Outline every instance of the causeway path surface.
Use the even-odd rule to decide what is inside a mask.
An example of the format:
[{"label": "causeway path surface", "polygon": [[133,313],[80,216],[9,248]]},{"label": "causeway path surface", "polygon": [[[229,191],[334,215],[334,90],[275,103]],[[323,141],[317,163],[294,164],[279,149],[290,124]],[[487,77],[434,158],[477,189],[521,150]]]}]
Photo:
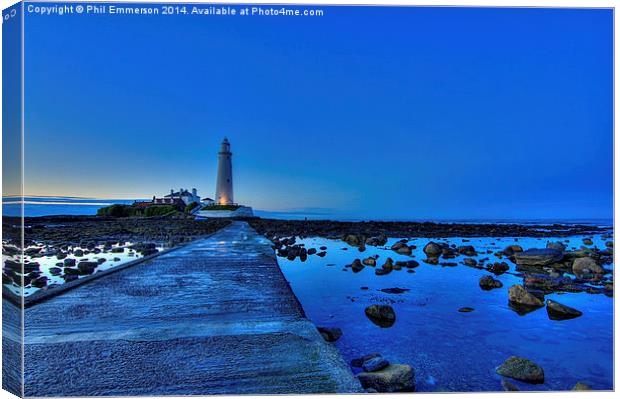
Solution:
[{"label": "causeway path surface", "polygon": [[258,234],[244,222],[235,222],[211,236],[124,270],[94,280],[25,310],[25,396],[161,395],[254,394],[344,392],[360,392],[361,388],[335,347],[323,341],[316,328],[307,318],[279,268],[269,241]]}]

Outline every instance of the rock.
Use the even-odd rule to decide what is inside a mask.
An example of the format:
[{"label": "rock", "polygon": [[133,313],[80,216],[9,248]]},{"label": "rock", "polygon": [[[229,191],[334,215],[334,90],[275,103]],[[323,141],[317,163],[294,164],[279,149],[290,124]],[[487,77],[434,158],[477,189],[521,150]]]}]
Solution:
[{"label": "rock", "polygon": [[355,273],[357,273],[364,269],[364,266],[359,259],[355,259],[351,265],[352,271]]},{"label": "rock", "polygon": [[383,369],[388,366],[389,366],[389,361],[388,361],[384,358],[381,356],[375,356],[363,362],[362,367],[362,369],[366,372],[372,372],[377,371]]},{"label": "rock", "polygon": [[411,255],[412,253],[412,249],[405,243],[401,241],[399,241],[392,246],[391,249],[399,254],[406,255]]},{"label": "rock", "polygon": [[394,264],[392,259],[388,257],[382,267],[382,269],[388,272],[392,270],[394,268]]},{"label": "rock", "polygon": [[408,260],[410,261],[406,261],[404,266],[410,269],[415,268],[419,266],[419,262],[418,262],[414,260]]},{"label": "rock", "polygon": [[83,261],[78,263],[77,267],[81,275],[82,274],[92,274],[97,266],[98,266],[98,262],[93,262]]},{"label": "rock", "polygon": [[24,273],[27,273],[39,271],[40,265],[39,263],[35,262],[29,262],[25,261],[22,266],[23,266],[23,269]]},{"label": "rock", "polygon": [[439,258],[435,257],[429,257],[425,259],[423,259],[423,263],[424,262],[428,264],[434,265],[438,265],[439,263]]},{"label": "rock", "polygon": [[102,264],[106,262],[106,259],[104,258],[99,258],[98,260],[97,258],[97,263],[100,264]]},{"label": "rock", "polygon": [[327,249],[327,247],[325,246],[321,246],[319,249],[322,251],[326,251]]},{"label": "rock", "polygon": [[609,248],[613,248],[614,246],[614,242],[612,241],[607,241],[606,243],[605,241],[605,246]]},{"label": "rock", "polygon": [[380,235],[367,238],[365,244],[371,246],[384,246],[387,242],[387,236],[386,236],[382,234]]},{"label": "rock", "polygon": [[562,251],[566,250],[566,246],[561,242],[557,241],[559,242],[547,242],[546,247],[546,248],[551,249]]},{"label": "rock", "polygon": [[492,263],[487,266],[487,269],[491,272],[497,275],[500,275],[509,270],[509,265],[505,262],[495,262],[497,263]]},{"label": "rock", "polygon": [[330,327],[318,327],[317,329],[325,341],[330,342],[334,342],[338,340],[342,335],[342,331],[340,328]]},{"label": "rock", "polygon": [[71,258],[65,258],[63,262],[65,267],[69,267],[77,265],[76,264],[76,260]]},{"label": "rock", "polygon": [[508,293],[509,297],[509,304],[516,308],[518,311],[527,312],[544,306],[544,304],[541,300],[530,293],[521,285],[518,284],[511,286]]},{"label": "rock", "polygon": [[577,258],[573,261],[572,268],[573,273],[580,276],[584,275],[595,274],[604,274],[604,269],[595,262],[592,258],[586,257]]},{"label": "rock", "polygon": [[424,246],[423,251],[429,258],[435,258],[441,255],[442,253],[442,247],[438,244],[434,242],[431,241]]},{"label": "rock", "polygon": [[503,254],[507,256],[511,256],[515,254],[516,253],[523,252],[523,248],[521,246],[517,245],[508,245],[502,252]]},{"label": "rock", "polygon": [[519,389],[517,386],[505,379],[502,379],[501,384],[504,390],[507,391],[519,391]]},{"label": "rock", "polygon": [[539,384],[544,383],[544,372],[542,368],[528,359],[516,356],[512,356],[496,369],[497,373],[503,376],[515,379],[521,381],[534,384]]},{"label": "rock", "polygon": [[375,274],[379,276],[384,275],[385,275],[389,274],[392,270],[393,269],[388,269],[379,268],[375,269]]},{"label": "rock", "polygon": [[459,246],[457,250],[458,252],[459,253],[466,256],[477,256],[477,253],[474,247],[470,245],[467,245],[463,246]]},{"label": "rock", "polygon": [[396,319],[395,313],[392,307],[388,305],[379,305],[375,304],[367,307],[365,311],[366,316],[376,325],[383,328],[391,327],[395,323]]},{"label": "rock", "polygon": [[473,312],[476,309],[469,307],[463,307],[458,309],[458,312],[465,313]]},{"label": "rock", "polygon": [[400,294],[411,290],[409,289],[407,289],[396,287],[392,288],[387,288],[381,289],[379,290],[385,293],[396,294]]},{"label": "rock", "polygon": [[589,245],[587,246],[593,245],[593,243],[592,239],[588,238],[585,238],[581,241],[583,241],[584,245]]},{"label": "rock", "polygon": [[539,291],[546,293],[551,293],[563,289],[567,285],[571,285],[573,281],[569,278],[560,276],[556,277],[540,274],[527,274],[524,278],[524,286],[528,289]]},{"label": "rock", "polygon": [[365,265],[374,267],[375,265],[376,267],[376,259],[373,257],[369,257],[365,259],[361,262]]},{"label": "rock", "polygon": [[322,252],[318,252],[316,255],[320,257],[322,257],[326,256],[327,253],[324,251],[320,251]]},{"label": "rock", "polygon": [[585,383],[581,382],[577,382],[573,388],[570,390],[575,391],[588,391],[592,390],[592,387],[589,385]]},{"label": "rock", "polygon": [[74,256],[76,257],[80,257],[84,256],[84,251],[80,249],[77,249],[73,251]]},{"label": "rock", "polygon": [[76,277],[79,273],[79,270],[77,269],[66,267],[63,269],[63,273],[66,275],[76,275]]},{"label": "rock", "polygon": [[556,249],[544,248],[546,249],[529,249],[525,251],[516,253],[514,255],[516,265],[537,266],[544,266],[552,264],[561,261],[563,257],[563,252]]},{"label": "rock", "polygon": [[582,312],[578,310],[568,306],[564,305],[552,300],[548,299],[546,302],[547,306],[547,312],[550,319],[555,320],[564,320],[573,319],[578,317],[582,315]]},{"label": "rock", "polygon": [[392,364],[378,371],[370,372],[363,372],[357,375],[358,378],[363,388],[368,389],[373,389],[379,392],[385,393],[394,392],[411,392],[415,391],[415,377],[413,368],[411,366],[402,364]]},{"label": "rock", "polygon": [[317,252],[316,248],[311,248],[307,250],[307,254],[310,255],[316,254]]},{"label": "rock", "polygon": [[119,262],[121,259],[117,257],[114,257],[113,260],[115,262]]},{"label": "rock", "polygon": [[499,288],[503,287],[503,285],[500,281],[493,278],[492,276],[487,275],[480,278],[479,283],[480,288],[487,291],[495,288]]},{"label": "rock", "polygon": [[463,264],[467,266],[473,267],[477,266],[477,262],[475,259],[471,258],[466,258],[463,260]]},{"label": "rock", "polygon": [[344,241],[351,246],[358,247],[362,242],[362,240],[358,236],[353,234],[349,234],[344,237],[343,240]]},{"label": "rock", "polygon": [[39,288],[45,287],[47,285],[48,279],[46,276],[41,276],[31,281],[31,285],[34,287]]}]

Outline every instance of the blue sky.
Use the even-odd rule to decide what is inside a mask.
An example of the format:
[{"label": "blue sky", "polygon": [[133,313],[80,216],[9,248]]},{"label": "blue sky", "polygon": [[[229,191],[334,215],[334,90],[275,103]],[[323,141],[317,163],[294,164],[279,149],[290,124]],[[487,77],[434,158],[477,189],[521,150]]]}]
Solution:
[{"label": "blue sky", "polygon": [[213,196],[218,144],[225,135],[232,143],[236,201],[270,211],[306,209],[348,217],[401,219],[412,218],[602,218],[613,216],[612,10],[539,9],[324,7],[324,17],[239,17],[78,15],[48,16],[26,15],[26,194],[129,198],[165,194],[172,187],[197,187],[203,196]]}]

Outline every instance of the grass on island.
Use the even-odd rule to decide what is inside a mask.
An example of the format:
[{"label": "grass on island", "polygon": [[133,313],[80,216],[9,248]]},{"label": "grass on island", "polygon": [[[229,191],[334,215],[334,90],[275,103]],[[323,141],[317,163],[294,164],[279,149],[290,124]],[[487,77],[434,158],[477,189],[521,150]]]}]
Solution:
[{"label": "grass on island", "polygon": [[140,208],[129,205],[115,204],[110,206],[101,208],[97,210],[97,216],[103,216],[120,218],[123,217],[143,217],[166,216],[180,213],[177,207],[169,205],[153,205],[146,208]]}]

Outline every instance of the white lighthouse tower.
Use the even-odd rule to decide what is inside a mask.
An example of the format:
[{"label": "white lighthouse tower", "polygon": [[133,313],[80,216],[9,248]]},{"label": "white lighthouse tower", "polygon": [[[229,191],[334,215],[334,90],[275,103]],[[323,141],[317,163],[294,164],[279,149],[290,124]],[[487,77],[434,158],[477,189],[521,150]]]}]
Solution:
[{"label": "white lighthouse tower", "polygon": [[230,205],[234,203],[233,196],[232,165],[232,154],[230,150],[230,144],[227,138],[225,138],[221,144],[220,150],[218,154],[218,165],[216,189],[216,196],[215,200],[218,205]]}]

